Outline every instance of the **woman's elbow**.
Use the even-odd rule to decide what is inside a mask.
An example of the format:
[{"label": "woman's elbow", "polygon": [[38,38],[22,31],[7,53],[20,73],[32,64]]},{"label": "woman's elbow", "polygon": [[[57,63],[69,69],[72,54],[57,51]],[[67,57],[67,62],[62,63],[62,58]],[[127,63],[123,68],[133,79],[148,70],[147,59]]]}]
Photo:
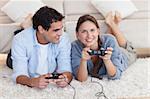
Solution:
[{"label": "woman's elbow", "polygon": [[88,77],[84,77],[78,76],[77,79],[78,81],[83,82],[87,81]]}]

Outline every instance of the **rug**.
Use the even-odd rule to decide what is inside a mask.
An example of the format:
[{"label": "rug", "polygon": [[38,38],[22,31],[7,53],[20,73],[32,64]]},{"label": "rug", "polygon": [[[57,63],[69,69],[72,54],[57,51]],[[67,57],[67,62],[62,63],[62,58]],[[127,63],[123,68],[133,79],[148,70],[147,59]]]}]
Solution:
[{"label": "rug", "polygon": [[122,76],[120,80],[109,80],[105,78],[101,80],[94,78],[88,77],[88,80],[85,82],[80,82],[76,80],[72,80],[71,84],[64,88],[60,88],[54,85],[50,84],[47,88],[43,89],[31,88],[18,84],[14,84],[11,79],[12,70],[7,67],[8,66],[2,65],[0,67],[0,99],[146,99],[150,99],[150,67],[149,69],[150,63],[150,58],[141,58],[143,59],[139,59],[126,70],[122,75]]}]

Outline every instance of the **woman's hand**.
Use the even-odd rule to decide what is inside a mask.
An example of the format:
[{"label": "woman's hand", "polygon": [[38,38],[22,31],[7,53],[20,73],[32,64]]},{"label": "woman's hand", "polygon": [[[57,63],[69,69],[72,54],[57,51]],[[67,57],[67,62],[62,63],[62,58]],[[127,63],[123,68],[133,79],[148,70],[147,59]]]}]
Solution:
[{"label": "woman's hand", "polygon": [[84,49],[83,47],[82,54],[82,60],[86,60],[86,61],[90,59],[91,57],[88,53],[88,51],[91,49],[87,47],[85,47]]},{"label": "woman's hand", "polygon": [[108,47],[105,52],[106,54],[103,56],[98,56],[100,57],[104,60],[110,60],[112,54],[113,48],[112,47]]}]

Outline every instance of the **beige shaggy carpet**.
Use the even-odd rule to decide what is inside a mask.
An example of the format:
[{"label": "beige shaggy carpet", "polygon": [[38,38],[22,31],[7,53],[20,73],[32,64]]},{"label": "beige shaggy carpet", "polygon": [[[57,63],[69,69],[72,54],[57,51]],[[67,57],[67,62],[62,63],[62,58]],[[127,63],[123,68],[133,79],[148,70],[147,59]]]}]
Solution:
[{"label": "beige shaggy carpet", "polygon": [[[0,99],[105,99],[105,96],[109,99],[150,99],[150,58],[142,58],[144,59],[139,59],[126,70],[123,74],[120,80],[109,80],[105,78],[103,80],[99,80],[95,78],[91,78],[96,83],[92,83],[90,76],[88,80],[88,81],[82,83],[75,80],[71,81],[71,86],[69,86],[65,88],[59,88],[54,85],[49,85],[46,89],[42,89],[30,88],[29,87],[17,84],[14,84],[11,79],[12,70],[1,64],[0,67]],[[103,85],[103,90],[102,88],[99,84]]]}]

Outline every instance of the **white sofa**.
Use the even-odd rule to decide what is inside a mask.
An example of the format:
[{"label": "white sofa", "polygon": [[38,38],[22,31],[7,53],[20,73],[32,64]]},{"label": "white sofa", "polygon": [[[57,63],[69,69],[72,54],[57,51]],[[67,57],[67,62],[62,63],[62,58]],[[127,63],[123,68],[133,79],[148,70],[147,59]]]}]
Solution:
[{"label": "white sofa", "polygon": [[[150,35],[148,29],[148,25],[150,17],[148,14],[149,14],[150,10],[148,10],[148,0],[132,0],[136,7],[137,7],[138,11],[127,17],[121,22],[120,27],[121,30],[124,34],[127,39],[132,42],[135,47],[138,48],[139,53],[142,55],[146,56],[150,56]],[[65,15],[65,29],[66,31],[70,36],[72,42],[75,38],[75,30],[76,22],[79,17],[84,14],[90,14],[96,17],[96,18],[100,24],[101,29],[102,33],[105,33],[107,28],[104,22],[104,18],[98,10],[91,4],[90,0],[42,0],[47,6],[52,7],[56,9]],[[5,13],[0,10],[0,53],[7,53],[9,50],[11,45],[11,41],[13,36],[13,32],[18,29],[20,28],[18,23],[13,22]],[[0,3],[0,8],[6,4],[9,0],[2,0]]]}]

